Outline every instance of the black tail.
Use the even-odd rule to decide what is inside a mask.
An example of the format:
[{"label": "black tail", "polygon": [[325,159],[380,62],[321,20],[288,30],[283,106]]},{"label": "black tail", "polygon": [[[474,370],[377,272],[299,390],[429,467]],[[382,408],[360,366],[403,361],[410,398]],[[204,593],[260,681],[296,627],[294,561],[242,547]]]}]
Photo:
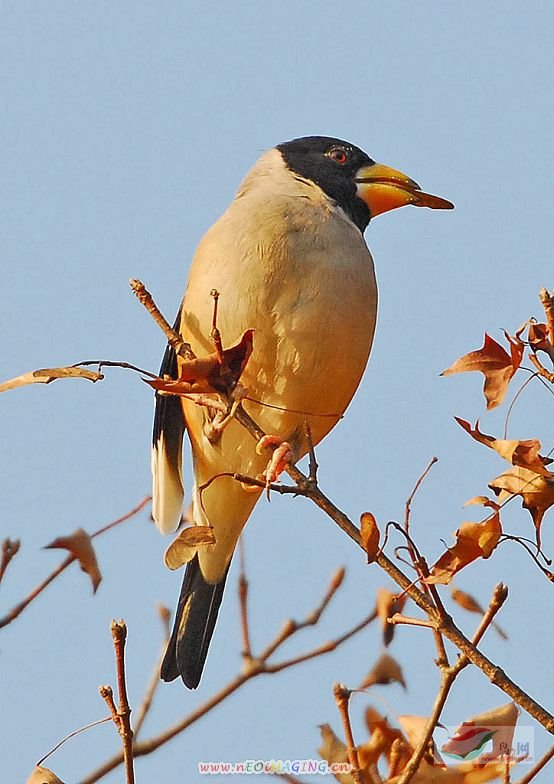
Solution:
[{"label": "black tail", "polygon": [[160,676],[165,681],[172,681],[180,675],[185,685],[190,689],[196,688],[200,680],[223,596],[227,571],[219,583],[211,584],[205,581],[201,572],[197,554],[187,565],[175,616],[173,629],[161,667]]}]

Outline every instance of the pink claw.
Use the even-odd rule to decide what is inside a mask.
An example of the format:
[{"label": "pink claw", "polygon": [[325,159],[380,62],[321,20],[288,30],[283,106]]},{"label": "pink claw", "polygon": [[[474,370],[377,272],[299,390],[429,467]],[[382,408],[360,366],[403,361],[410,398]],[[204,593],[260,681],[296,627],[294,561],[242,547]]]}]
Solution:
[{"label": "pink claw", "polygon": [[277,481],[280,475],[287,467],[293,459],[293,452],[289,443],[274,435],[266,435],[259,440],[256,449],[257,454],[262,454],[263,450],[269,447],[275,447],[272,456],[264,473],[267,485]]}]

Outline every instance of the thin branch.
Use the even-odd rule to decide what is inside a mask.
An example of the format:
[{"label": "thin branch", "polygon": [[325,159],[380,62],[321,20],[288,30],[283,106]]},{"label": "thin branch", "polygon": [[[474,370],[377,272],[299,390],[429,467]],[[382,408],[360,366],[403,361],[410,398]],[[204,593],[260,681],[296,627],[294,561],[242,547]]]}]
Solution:
[{"label": "thin branch", "polygon": [[289,619],[284,624],[281,630],[276,636],[274,640],[270,643],[258,657],[260,661],[265,662],[274,652],[279,647],[292,635],[305,628],[316,625],[319,621],[321,616],[340,587],[344,579],[345,573],[344,567],[340,567],[332,576],[327,589],[320,603],[312,612],[308,614],[304,620],[299,622]]},{"label": "thin branch", "polygon": [[554,297],[550,295],[546,288],[541,288],[539,294],[539,298],[544,309],[547,320],[549,335],[549,340],[552,346],[554,346]]},{"label": "thin branch", "polygon": [[[434,730],[439,720],[450,691],[459,673],[470,663],[467,656],[461,655],[451,667],[443,667],[441,671],[441,681],[439,690],[436,696],[432,711],[421,737],[415,748],[412,756],[398,780],[397,784],[408,784],[418,769],[422,759],[429,745]],[[489,605],[473,637],[472,644],[476,646],[507,598],[508,590],[501,582],[495,588]]]},{"label": "thin branch", "polygon": [[125,660],[124,656],[127,633],[127,627],[123,620],[117,621],[113,620],[111,625],[111,629],[116,659],[119,705],[117,713],[119,719],[118,730],[122,739],[124,764],[127,784],[135,784],[133,759],[133,732],[130,721],[131,710],[128,699],[125,672]]},{"label": "thin branch", "polygon": [[161,663],[165,654],[170,634],[169,619],[170,621],[170,613],[167,607],[159,605],[158,610],[163,626],[164,634],[160,653],[153,670],[141,703],[136,712],[136,717],[134,729],[134,737],[136,738],[141,730],[147,715],[150,709],[156,692],[161,682],[160,675],[160,669]]},{"label": "thin branch", "polygon": [[[152,738],[134,743],[133,748],[134,759],[151,753],[185,730],[208,713],[254,677],[265,674],[273,674],[297,665],[301,662],[323,655],[333,651],[368,625],[376,617],[373,613],[340,636],[297,657],[273,664],[262,659],[263,655],[252,659],[248,667],[208,700],[178,722]],[[123,763],[123,755],[120,751],[86,777],[81,780],[80,784],[94,784]],[[283,637],[280,631],[274,641],[266,647],[264,654],[269,651],[268,656],[274,653],[294,632]],[[323,604],[328,605],[329,588],[318,606],[307,618],[317,615]],[[297,631],[310,624],[303,622],[297,625]]]},{"label": "thin branch", "polygon": [[405,616],[399,613],[395,613],[393,616],[387,619],[387,622],[394,625],[408,625],[428,628],[435,629],[435,624],[428,620],[416,618]]},{"label": "thin branch", "polygon": [[535,367],[537,371],[537,374],[551,383],[554,383],[554,373],[547,370],[542,364],[538,358],[535,354],[530,354],[529,359]]},{"label": "thin branch", "polygon": [[351,723],[349,713],[349,703],[351,691],[341,684],[336,683],[333,688],[333,692],[336,704],[342,720],[345,736],[348,759],[352,767],[351,775],[356,784],[362,784],[360,765],[357,747],[354,741]]},{"label": "thin branch", "polygon": [[242,657],[249,662],[252,658],[252,652],[249,629],[248,604],[248,591],[249,585],[245,571],[245,551],[244,538],[242,535],[239,540],[240,570],[238,585],[241,623],[242,643]]},{"label": "thin branch", "polygon": [[191,347],[170,325],[166,320],[156,305],[151,295],[140,280],[136,279],[130,279],[129,284],[140,302],[146,309],[164,333],[168,342],[178,355],[186,359],[194,359],[195,355]]},{"label": "thin branch", "polygon": [[[25,610],[27,606],[39,596],[48,586],[51,583],[77,559],[76,555],[70,554],[53,571],[20,602],[16,605],[2,618],[0,618],[0,629],[6,626],[14,620]],[[152,498],[148,495],[133,509],[121,517],[113,521],[90,535],[91,540],[103,534],[134,516],[144,508]]]},{"label": "thin branch", "polygon": [[529,784],[532,780],[548,763],[554,756],[554,744],[524,777],[523,777],[515,784]]},{"label": "thin branch", "polygon": [[404,526],[406,533],[409,533],[409,525],[411,510],[411,504],[420,487],[433,466],[438,462],[438,458],[434,456],[418,479],[411,493],[407,499],[405,505],[405,515]]}]

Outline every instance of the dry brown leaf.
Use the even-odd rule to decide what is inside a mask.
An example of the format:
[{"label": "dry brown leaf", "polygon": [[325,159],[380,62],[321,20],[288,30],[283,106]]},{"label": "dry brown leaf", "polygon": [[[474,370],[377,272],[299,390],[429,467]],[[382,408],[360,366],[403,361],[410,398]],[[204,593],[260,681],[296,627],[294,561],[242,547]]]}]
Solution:
[{"label": "dry brown leaf", "polygon": [[[386,719],[377,710],[370,706],[366,709],[365,718],[366,724],[370,737],[370,741],[358,747],[358,751],[361,764],[366,767],[370,764],[376,764],[381,756],[385,757],[389,766],[389,775],[394,775],[403,769],[411,757],[413,750],[401,731],[397,728],[391,726]],[[391,764],[394,764],[394,770],[392,770]]]},{"label": "dry brown leaf", "polygon": [[[485,611],[477,600],[472,595],[452,586],[451,589],[451,594],[452,598],[459,606],[468,611],[478,614],[483,615]],[[503,639],[507,640],[508,636],[494,620],[492,625]]]},{"label": "dry brown leaf", "polygon": [[380,533],[374,515],[368,511],[361,514],[360,523],[360,533],[364,549],[367,555],[367,564],[372,563],[376,558],[379,548]]},{"label": "dry brown leaf", "polygon": [[89,575],[95,593],[102,579],[91,537],[83,528],[78,528],[74,533],[68,536],[58,537],[43,549],[67,549],[71,555],[78,560],[82,570]]},{"label": "dry brown leaf", "polygon": [[492,741],[492,751],[484,752],[471,762],[476,765],[494,761],[501,758],[512,749],[512,742],[519,711],[515,703],[511,702],[477,715],[465,721],[457,728],[454,736],[442,746],[441,751],[448,755],[463,759],[469,754],[473,753]]},{"label": "dry brown leaf", "polygon": [[[336,763],[349,763],[346,746],[342,740],[335,734],[329,724],[324,724],[319,727],[323,744],[317,750],[320,757],[330,765]],[[354,784],[354,780],[351,774],[334,774],[334,778],[343,784]]]},{"label": "dry brown leaf", "polygon": [[503,473],[491,482],[489,486],[501,502],[514,495],[520,495],[522,499],[522,506],[530,512],[535,526],[537,546],[541,545],[540,529],[544,514],[554,503],[554,476],[548,476],[540,475],[528,469],[517,466]]},{"label": "dry brown leaf", "polygon": [[505,336],[509,344],[510,355],[503,347],[487,334],[485,334],[484,344],[481,349],[468,353],[460,358],[449,368],[440,375],[444,376],[462,372],[477,371],[482,372],[485,378],[483,391],[487,402],[487,409],[491,409],[501,404],[507,392],[509,383],[519,367],[524,354],[524,343],[517,337],[512,337],[504,330]]},{"label": "dry brown leaf", "polygon": [[40,766],[36,766],[27,780],[25,784],[64,784],[50,769]]},{"label": "dry brown leaf", "polygon": [[[489,557],[497,545],[502,532],[498,508],[496,508],[491,516],[482,522],[464,522],[455,533],[456,541],[453,547],[447,549],[430,570],[430,575],[424,581],[431,584],[448,584],[456,573],[473,561],[481,557],[485,559]],[[489,506],[494,503],[487,500]]]},{"label": "dry brown leaf", "polygon": [[362,682],[359,688],[363,689],[376,685],[388,685],[395,682],[400,683],[405,690],[406,685],[401,667],[397,661],[389,653],[384,653],[377,661]]},{"label": "dry brown leaf", "polygon": [[[415,749],[424,735],[430,717],[415,715],[398,715],[398,721],[408,739],[411,746]],[[429,746],[424,756],[424,760],[430,765],[437,765],[444,766],[445,764],[437,749],[436,744],[431,736]]]},{"label": "dry brown leaf", "polygon": [[388,623],[387,619],[396,613],[400,613],[405,605],[406,599],[406,595],[399,596],[384,588],[380,588],[377,593],[377,604],[376,609],[383,633],[383,641],[386,647],[390,644],[394,636],[396,626]]},{"label": "dry brown leaf", "polygon": [[237,383],[245,367],[252,352],[254,330],[248,329],[243,335],[239,342],[230,348],[223,350],[223,363],[215,352],[203,357],[180,361],[179,366],[179,376],[177,380],[159,378],[154,380],[144,379],[146,383],[159,392],[177,395],[181,394],[227,392]]},{"label": "dry brown leaf", "polygon": [[174,540],[169,545],[164,554],[164,562],[167,568],[175,570],[192,560],[196,554],[200,546],[208,545],[212,545],[216,542],[214,530],[211,526],[207,526],[193,525],[182,530]]},{"label": "dry brown leaf", "polygon": [[552,350],[552,347],[550,342],[548,325],[543,323],[530,323],[528,331],[528,340],[531,347],[534,351],[542,350],[550,354]]},{"label": "dry brown leaf", "polygon": [[467,432],[477,441],[496,451],[499,455],[512,464],[529,469],[541,475],[554,477],[545,467],[551,460],[540,455],[539,451],[541,447],[540,441],[535,439],[521,440],[514,440],[498,439],[483,433],[479,430],[478,421],[473,429],[470,423],[458,417],[454,418],[460,425]]},{"label": "dry brown leaf", "polygon": [[0,393],[13,389],[32,384],[41,383],[48,384],[60,378],[83,378],[91,381],[94,383],[104,378],[103,374],[79,367],[60,367],[58,368],[47,368],[39,369],[25,373],[0,384]]}]

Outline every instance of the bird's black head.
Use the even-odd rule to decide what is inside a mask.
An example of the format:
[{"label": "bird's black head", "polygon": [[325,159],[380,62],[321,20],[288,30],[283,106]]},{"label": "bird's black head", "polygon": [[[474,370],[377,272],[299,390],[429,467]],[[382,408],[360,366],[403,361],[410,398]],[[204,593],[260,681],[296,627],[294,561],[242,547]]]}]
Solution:
[{"label": "bird's black head", "polygon": [[277,145],[286,165],[295,175],[314,182],[331,198],[339,205],[361,231],[365,230],[371,217],[368,205],[359,197],[355,176],[362,167],[371,165],[375,162],[363,151],[351,143],[335,138],[320,136],[310,136],[296,139]]},{"label": "bird's black head", "polygon": [[314,182],[341,207],[362,233],[372,218],[387,211],[408,205],[438,209],[452,209],[454,205],[445,199],[421,191],[420,186],[408,176],[397,170],[374,161],[358,147],[339,139],[319,136],[312,136],[295,139],[277,146],[288,169],[296,176]]}]

